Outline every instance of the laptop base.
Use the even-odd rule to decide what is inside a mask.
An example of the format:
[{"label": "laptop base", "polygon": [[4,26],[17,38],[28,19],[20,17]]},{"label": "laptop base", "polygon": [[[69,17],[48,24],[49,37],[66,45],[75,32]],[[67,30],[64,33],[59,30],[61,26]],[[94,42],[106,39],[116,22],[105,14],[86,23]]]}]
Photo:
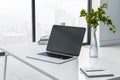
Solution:
[{"label": "laptop base", "polygon": [[73,57],[63,55],[51,53],[52,52],[44,52],[42,53],[38,53],[38,55],[40,55],[50,57],[61,59],[65,60],[66,59],[72,58]]}]

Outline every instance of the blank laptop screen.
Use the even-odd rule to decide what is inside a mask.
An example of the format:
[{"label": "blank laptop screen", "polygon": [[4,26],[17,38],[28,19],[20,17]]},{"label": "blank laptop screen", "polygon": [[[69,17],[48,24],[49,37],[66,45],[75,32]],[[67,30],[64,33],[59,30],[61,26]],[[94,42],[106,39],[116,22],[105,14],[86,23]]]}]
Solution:
[{"label": "blank laptop screen", "polygon": [[58,53],[70,55],[75,56],[79,56],[79,55],[81,48],[84,36],[85,30],[85,28],[80,27],[66,26],[54,25],[52,29],[50,37],[48,43],[47,47],[47,51],[57,52]]}]

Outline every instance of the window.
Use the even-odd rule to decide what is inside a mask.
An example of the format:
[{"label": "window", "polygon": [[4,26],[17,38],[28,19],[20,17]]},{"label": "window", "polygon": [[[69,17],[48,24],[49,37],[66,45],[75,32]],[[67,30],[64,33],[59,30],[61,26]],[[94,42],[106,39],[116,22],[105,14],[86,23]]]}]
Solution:
[{"label": "window", "polygon": [[56,24],[58,25],[61,24],[65,23],[65,25],[73,26],[84,27],[86,28],[85,38],[84,39],[84,43],[87,43],[88,41],[88,32],[87,25],[85,21],[85,18],[79,17],[80,13],[80,10],[84,8],[85,9],[87,10],[88,6],[88,0],[36,0],[35,2],[36,18],[36,41],[38,41],[41,37],[46,35],[50,35],[51,30],[53,25]]},{"label": "window", "polygon": [[32,42],[32,31],[31,12],[32,12],[31,9],[31,1],[29,0],[0,0],[0,12],[1,10],[0,15],[0,44],[12,44],[19,43],[28,42]]}]

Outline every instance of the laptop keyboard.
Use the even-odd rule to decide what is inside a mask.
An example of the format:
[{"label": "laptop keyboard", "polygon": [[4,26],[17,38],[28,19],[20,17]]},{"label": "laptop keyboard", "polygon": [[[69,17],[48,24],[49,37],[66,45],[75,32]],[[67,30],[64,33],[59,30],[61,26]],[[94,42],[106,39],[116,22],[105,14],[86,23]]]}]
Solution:
[{"label": "laptop keyboard", "polygon": [[63,60],[68,59],[73,57],[63,55],[50,53],[51,52],[45,52],[41,53],[38,53],[38,55],[41,55],[51,57],[61,59],[65,59]]}]

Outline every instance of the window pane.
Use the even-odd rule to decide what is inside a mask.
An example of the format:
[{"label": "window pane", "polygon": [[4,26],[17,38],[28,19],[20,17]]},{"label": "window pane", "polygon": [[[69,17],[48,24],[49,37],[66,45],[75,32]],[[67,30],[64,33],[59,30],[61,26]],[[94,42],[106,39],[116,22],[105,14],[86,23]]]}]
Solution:
[{"label": "window pane", "polygon": [[0,36],[1,34],[0,39],[0,44],[12,44],[17,43],[28,42],[32,42],[32,30],[31,32],[32,27],[31,24],[32,26],[31,21],[31,1],[29,0],[0,0],[0,12],[1,10],[0,15]]},{"label": "window pane", "polygon": [[[87,28],[87,25],[84,18],[80,18],[79,16],[80,14],[80,10],[84,8],[85,9],[87,10],[88,5],[87,7],[87,5],[88,1],[86,0],[36,0],[36,5],[35,3],[36,7],[36,36],[37,40],[36,38],[37,42],[41,37],[46,35],[50,35],[50,33],[51,29],[54,24],[59,24],[57,25],[64,23],[66,24],[64,25],[74,26],[83,27]],[[85,39],[84,37],[84,42],[87,42],[87,32],[86,30]]]}]

